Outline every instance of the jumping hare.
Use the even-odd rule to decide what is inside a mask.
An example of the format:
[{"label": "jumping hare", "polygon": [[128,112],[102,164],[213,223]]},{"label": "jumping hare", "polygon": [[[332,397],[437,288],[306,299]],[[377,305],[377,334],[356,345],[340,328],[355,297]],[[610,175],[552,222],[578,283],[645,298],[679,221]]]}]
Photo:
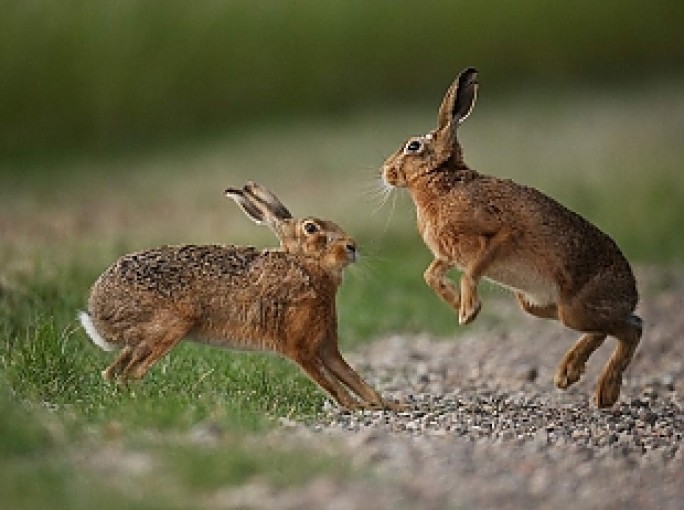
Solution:
[{"label": "jumping hare", "polygon": [[[106,350],[121,348],[120,354],[103,373],[105,380],[142,378],[154,363],[166,354],[185,337],[216,346],[273,351],[292,360],[340,405],[346,408],[399,408],[397,404],[386,402],[343,359],[338,348],[335,293],[342,281],[342,270],[357,258],[356,243],[335,223],[315,218],[293,219],[287,208],[269,191],[255,183],[247,183],[243,189],[229,189],[224,193],[234,200],[253,221],[270,226],[280,241],[280,248],[261,250],[250,247],[223,245],[199,245],[167,246],[123,256],[105,271],[93,285],[88,302],[88,312],[80,312],[79,319],[94,343]],[[357,394],[360,400],[353,397],[347,388]]]},{"label": "jumping hare", "polygon": [[[480,174],[466,166],[457,136],[457,128],[469,115],[475,103],[478,85],[476,68],[467,68],[460,74],[447,91],[438,112],[438,127],[426,135],[409,138],[405,144],[385,161],[382,171],[384,181],[388,186],[407,188],[416,207],[418,230],[435,258],[424,273],[427,284],[458,313],[459,324],[467,324],[476,318],[481,306],[477,292],[478,281],[484,277],[512,290],[524,311],[542,318],[557,319],[570,328],[584,333],[576,344],[565,354],[558,368],[554,383],[563,390],[580,379],[589,357],[610,334],[618,339],[618,344],[601,375],[595,391],[595,402],[600,407],[610,407],[618,399],[623,373],[630,362],[641,337],[643,321],[633,313],[638,301],[637,289],[630,265],[612,239],[588,221],[537,190],[506,180]],[[462,271],[459,287],[448,279],[446,274],[454,266]]]}]

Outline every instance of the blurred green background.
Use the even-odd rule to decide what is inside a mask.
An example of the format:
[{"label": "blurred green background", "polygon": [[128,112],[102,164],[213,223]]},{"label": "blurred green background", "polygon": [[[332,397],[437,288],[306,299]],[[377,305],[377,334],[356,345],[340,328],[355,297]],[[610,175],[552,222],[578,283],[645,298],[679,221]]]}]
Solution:
[{"label": "blurred green background", "polygon": [[[421,275],[431,256],[416,234],[413,206],[401,191],[384,202],[378,174],[382,161],[409,136],[432,128],[441,96],[461,68],[479,67],[481,90],[475,112],[459,131],[467,162],[478,170],[535,186],[581,213],[615,237],[630,259],[642,263],[667,263],[684,261],[684,238],[678,234],[684,211],[684,3],[677,1],[644,2],[627,0],[552,2],[538,0],[486,2],[438,1],[262,1],[4,0],[0,18],[0,284],[39,270],[57,272],[66,265],[78,267],[88,283],[120,253],[164,243],[227,242],[273,245],[271,233],[250,223],[221,193],[251,178],[274,190],[296,215],[313,214],[337,221],[359,239],[365,258],[350,289],[342,288],[341,307],[355,310],[354,319],[341,324],[362,339],[392,329],[453,331],[453,318],[424,285]],[[380,316],[368,314],[366,304],[380,300],[392,305]],[[85,296],[87,284],[74,289]]]},{"label": "blurred green background", "polygon": [[386,0],[280,1],[224,0],[197,1],[161,0],[2,0],[0,22],[0,153],[3,157],[52,155],[55,151],[121,149],[205,136],[220,130],[236,131],[262,120],[314,114],[337,114],[382,105],[399,105],[417,102],[432,104],[460,68],[470,64],[480,67],[487,93],[513,93],[537,88],[574,89],[580,84],[611,87],[637,82],[648,83],[661,77],[681,77],[684,58],[684,3],[675,0],[649,2],[630,0],[552,2],[540,0],[475,2],[432,0],[417,2]]}]

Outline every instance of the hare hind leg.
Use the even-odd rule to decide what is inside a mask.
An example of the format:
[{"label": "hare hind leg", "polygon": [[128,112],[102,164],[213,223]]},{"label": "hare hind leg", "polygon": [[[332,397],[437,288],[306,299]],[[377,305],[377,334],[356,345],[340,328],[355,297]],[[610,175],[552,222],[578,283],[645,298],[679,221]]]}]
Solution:
[{"label": "hare hind leg", "polygon": [[193,322],[170,313],[158,314],[154,321],[140,325],[137,333],[139,340],[133,345],[128,347],[130,351],[126,359],[126,364],[119,369],[119,376],[122,380],[131,379],[141,379],[148,372],[152,365],[165,355],[185,337],[192,327]]},{"label": "hare hind leg", "polygon": [[[580,379],[585,370],[585,366],[588,359],[595,350],[602,344],[606,337],[606,334],[588,333],[581,336],[572,348],[567,351],[559,364],[555,377],[555,383],[558,388],[562,389],[566,389]],[[522,309],[534,316],[546,319],[559,319],[558,307],[555,303],[541,306],[530,303],[523,293],[516,293],[516,297]]]},{"label": "hare hind leg", "polygon": [[[619,396],[623,373],[629,364],[641,337],[641,319],[631,314],[631,303],[620,300],[606,299],[606,287],[602,286],[595,288],[589,288],[580,299],[575,298],[574,302],[559,304],[559,317],[562,323],[575,330],[586,332],[572,349],[564,357],[559,367],[556,382],[559,387],[568,386],[577,380],[584,369],[584,365],[589,357],[603,342],[607,335],[617,337],[618,344],[603,370],[595,391],[595,401],[598,407],[608,407],[614,404]],[[595,295],[598,299],[589,299]]]},{"label": "hare hind leg", "polygon": [[556,304],[554,303],[546,305],[538,305],[531,303],[525,295],[520,292],[516,292],[515,296],[519,304],[523,310],[532,315],[539,318],[558,320],[558,309]]},{"label": "hare hind leg", "polygon": [[[555,383],[558,388],[566,389],[573,384],[578,381],[585,370],[585,365],[589,357],[602,343],[607,335],[588,333],[581,337],[572,348],[567,351],[559,364],[555,377]],[[528,313],[536,317],[546,319],[558,319],[558,308],[556,304],[541,305],[536,305],[530,302],[523,293],[516,293],[516,297],[522,309]]]},{"label": "hare hind leg", "polygon": [[632,314],[613,334],[617,339],[618,343],[609,360],[605,366],[600,376],[595,392],[595,401],[598,407],[608,407],[614,404],[617,400],[619,396],[622,379],[622,375],[630,363],[640,341],[642,333],[642,322],[640,318]]},{"label": "hare hind leg", "polygon": [[151,367],[181,341],[189,331],[190,327],[185,327],[180,329],[172,329],[150,342],[146,341],[141,342],[135,349],[133,353],[132,358],[126,367],[122,375],[127,378],[140,379],[145,376]]},{"label": "hare hind leg", "polygon": [[566,389],[580,379],[585,370],[586,362],[591,355],[604,341],[607,335],[602,333],[585,333],[580,338],[572,348],[566,352],[558,367],[555,379],[556,386],[561,389]]},{"label": "hare hind leg", "polygon": [[101,374],[104,380],[111,381],[119,377],[131,360],[133,352],[133,348],[129,345],[125,345],[117,357]]}]

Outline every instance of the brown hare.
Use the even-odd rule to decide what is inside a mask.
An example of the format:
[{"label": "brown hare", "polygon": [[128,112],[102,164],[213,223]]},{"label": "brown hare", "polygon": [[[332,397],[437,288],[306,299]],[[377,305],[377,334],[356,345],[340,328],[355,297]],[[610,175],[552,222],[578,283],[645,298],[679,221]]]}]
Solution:
[{"label": "brown hare", "polygon": [[[481,174],[466,166],[457,136],[457,128],[469,115],[475,103],[478,85],[476,68],[467,68],[460,74],[447,91],[439,109],[437,128],[425,135],[409,138],[403,146],[386,160],[382,170],[383,180],[391,187],[407,188],[416,207],[418,230],[435,258],[424,273],[427,284],[458,313],[459,324],[467,324],[476,318],[481,306],[477,292],[478,281],[484,277],[512,290],[523,309],[534,316],[558,320],[568,327],[583,333],[578,342],[565,354],[558,368],[554,383],[563,390],[580,379],[589,357],[610,334],[618,339],[618,344],[602,373],[595,392],[595,402],[600,407],[610,406],[618,400],[623,373],[630,362],[641,337],[642,321],[634,313],[638,298],[634,276],[629,264],[613,240],[591,223],[537,190],[507,180]],[[462,271],[460,285],[456,285],[445,276],[453,266]]]},{"label": "brown hare", "polygon": [[[93,285],[88,302],[88,311],[79,313],[80,321],[93,341],[104,350],[122,349],[117,358],[103,373],[104,379],[142,378],[154,363],[166,354],[185,337],[216,346],[273,351],[293,361],[340,405],[346,408],[400,408],[397,404],[386,402],[343,359],[338,348],[336,305],[336,292],[342,281],[342,270],[357,258],[356,243],[335,223],[315,218],[293,219],[287,208],[269,191],[255,183],[247,183],[243,189],[227,189],[225,194],[237,202],[246,214],[257,223],[268,225],[280,239],[280,248],[260,250],[254,248],[228,245],[199,245],[167,246],[123,256],[105,271]],[[359,401],[349,393],[348,388],[358,395]]]}]

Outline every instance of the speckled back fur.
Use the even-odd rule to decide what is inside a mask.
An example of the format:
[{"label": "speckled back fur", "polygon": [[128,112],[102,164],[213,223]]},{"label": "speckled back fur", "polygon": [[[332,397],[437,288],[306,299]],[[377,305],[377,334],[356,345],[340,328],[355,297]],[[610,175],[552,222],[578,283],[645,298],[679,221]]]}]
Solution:
[{"label": "speckled back fur", "polygon": [[[180,246],[166,246],[123,256],[100,277],[94,286],[88,304],[88,309],[97,328],[107,332],[110,340],[116,343],[127,343],[127,333],[158,311],[160,304],[175,309],[184,317],[196,323],[189,335],[195,340],[228,345],[243,348],[278,350],[285,309],[308,299],[325,301],[325,292],[334,292],[334,285],[326,280],[326,274],[315,274],[317,267],[304,257],[275,250],[258,250],[254,248],[229,245],[184,245]],[[130,307],[131,300],[135,301],[136,307]],[[214,338],[224,338],[217,343]]]}]

